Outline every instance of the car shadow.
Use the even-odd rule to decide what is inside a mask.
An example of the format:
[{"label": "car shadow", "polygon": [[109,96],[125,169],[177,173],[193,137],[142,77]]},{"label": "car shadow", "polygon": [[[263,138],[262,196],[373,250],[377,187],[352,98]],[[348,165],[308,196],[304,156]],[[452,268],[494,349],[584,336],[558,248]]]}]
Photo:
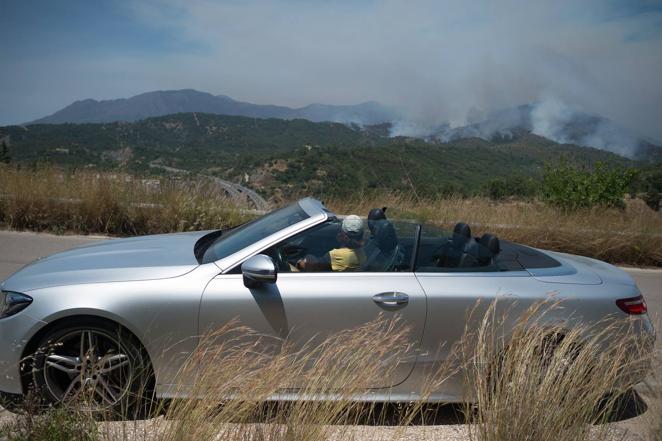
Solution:
[{"label": "car shadow", "polygon": [[250,292],[261,312],[273,330],[274,334],[284,339],[289,335],[289,326],[281,294],[276,284],[264,284],[258,288],[251,288]]},{"label": "car shadow", "polygon": [[[348,424],[370,426],[437,426],[460,425],[471,423],[474,419],[478,411],[476,407],[470,404],[454,403],[432,403],[423,405],[406,403],[365,403],[353,407],[342,419],[342,424]],[[647,411],[648,407],[643,398],[634,390],[630,390],[615,400],[615,405],[608,413],[607,423],[613,423],[626,420],[640,416]],[[297,405],[292,402],[282,402],[270,401],[262,404],[261,410],[255,413],[247,421],[244,414],[241,420],[229,422],[252,424],[278,423],[278,415],[283,416],[289,414],[287,407]],[[168,418],[167,411],[171,400],[165,400],[160,407],[159,415]],[[596,415],[603,411],[606,400],[596,407]],[[219,405],[218,412],[222,411],[224,405]]]},{"label": "car shadow", "polygon": [[[633,389],[629,389],[629,390],[615,399],[614,406],[608,413],[607,422],[612,423],[626,420],[637,417],[647,412],[648,406],[645,401],[637,391]],[[598,407],[598,410],[603,410],[604,406],[602,402]]]}]

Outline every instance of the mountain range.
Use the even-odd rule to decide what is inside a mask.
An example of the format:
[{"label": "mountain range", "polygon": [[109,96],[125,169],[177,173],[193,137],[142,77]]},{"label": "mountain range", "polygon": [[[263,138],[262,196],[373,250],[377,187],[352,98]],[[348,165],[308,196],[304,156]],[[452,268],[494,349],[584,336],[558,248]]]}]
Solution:
[{"label": "mountain range", "polygon": [[225,95],[215,95],[190,89],[178,90],[148,92],[128,98],[98,101],[93,99],[77,101],[50,115],[31,122],[30,124],[89,123],[97,123],[121,121],[131,122],[147,118],[180,113],[197,112],[213,114],[259,118],[306,119],[315,122],[327,121],[345,123],[355,123],[363,125],[377,124],[397,118],[397,111],[375,102],[369,102],[353,105],[338,105],[312,104],[299,108],[292,108],[283,106],[254,104],[235,100]]},{"label": "mountain range", "polygon": [[561,144],[570,144],[597,148],[635,159],[660,158],[662,150],[656,142],[631,131],[604,117],[575,110],[553,100],[546,100],[487,113],[472,111],[467,117],[468,125],[453,127],[446,123],[421,130],[398,110],[373,101],[352,105],[313,104],[299,108],[274,105],[254,104],[235,100],[225,95],[215,95],[190,89],[148,92],[128,98],[98,101],[93,99],[77,101],[53,114],[27,124],[39,124],[133,122],[152,117],[194,112],[221,115],[257,118],[272,118],[288,120],[303,119],[315,122],[334,122],[358,126],[373,130],[375,125],[388,136],[405,136],[437,142],[447,142],[461,139],[478,138],[489,141],[506,141],[523,132],[533,133]]}]

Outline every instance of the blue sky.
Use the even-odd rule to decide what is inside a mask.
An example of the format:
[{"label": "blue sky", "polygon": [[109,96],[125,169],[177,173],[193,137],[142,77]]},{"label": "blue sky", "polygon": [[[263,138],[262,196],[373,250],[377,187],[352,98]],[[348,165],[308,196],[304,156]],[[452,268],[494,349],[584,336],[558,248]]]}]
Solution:
[{"label": "blue sky", "polygon": [[151,90],[193,88],[252,102],[301,106],[312,102],[347,103],[375,100],[403,108],[413,119],[429,125],[445,121],[461,125],[470,111],[488,111],[552,97],[572,108],[601,114],[642,133],[662,140],[662,1],[586,0],[578,1],[409,1],[254,1],[167,0],[129,1],[30,1],[3,0],[0,6],[0,124],[20,123],[50,114],[75,100],[87,98],[104,99],[126,97]]}]

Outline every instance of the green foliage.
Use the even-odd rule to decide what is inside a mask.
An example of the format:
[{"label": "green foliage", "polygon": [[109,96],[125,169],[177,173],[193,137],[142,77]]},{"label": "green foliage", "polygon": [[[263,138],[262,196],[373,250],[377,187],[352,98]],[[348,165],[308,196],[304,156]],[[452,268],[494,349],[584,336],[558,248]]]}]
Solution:
[{"label": "green foliage", "polygon": [[23,414],[19,415],[13,420],[0,428],[0,439],[11,441],[96,441],[100,438],[97,424],[90,415],[62,407],[48,409],[41,414],[33,409]]},{"label": "green foliage", "polygon": [[[527,132],[495,142],[475,138],[439,143],[401,137],[389,138],[385,129],[363,128],[325,122],[318,123],[302,120],[262,119],[230,116],[186,113],[147,119],[130,123],[84,124],[35,124],[24,127],[14,126],[0,127],[0,139],[9,136],[12,141],[12,161],[18,164],[50,164],[80,169],[119,170],[138,175],[167,173],[153,165],[168,166],[217,176],[239,183],[245,174],[265,177],[248,183],[266,196],[277,194],[292,198],[306,193],[323,197],[381,191],[394,191],[414,194],[418,198],[445,196],[450,194],[473,195],[486,192],[497,198],[530,195],[535,186],[530,178],[539,178],[546,162],[554,163],[560,155],[576,166],[591,166],[597,161],[627,167],[637,165],[627,159],[606,151],[569,145],[561,145]],[[288,165],[274,169],[270,166],[276,162]]]},{"label": "green foliage", "polygon": [[0,163],[8,164],[11,163],[11,158],[9,154],[8,147],[6,143],[3,139],[2,144],[0,151]]},{"label": "green foliage", "polygon": [[508,176],[504,178],[494,179],[488,182],[485,186],[483,192],[488,197],[493,200],[502,200],[509,197],[526,198],[532,198],[536,193],[536,189],[535,182],[532,178],[518,175]]},{"label": "green foliage", "polygon": [[642,171],[634,190],[640,193],[642,198],[650,208],[659,212],[662,199],[662,168],[658,167],[650,168]]},{"label": "green foliage", "polygon": [[596,163],[593,169],[575,167],[563,162],[555,167],[547,165],[543,175],[541,193],[542,199],[548,203],[567,210],[575,210],[581,208],[590,208],[595,206],[614,207],[623,207],[623,197],[637,175],[637,171],[632,169],[609,168],[600,162]]}]

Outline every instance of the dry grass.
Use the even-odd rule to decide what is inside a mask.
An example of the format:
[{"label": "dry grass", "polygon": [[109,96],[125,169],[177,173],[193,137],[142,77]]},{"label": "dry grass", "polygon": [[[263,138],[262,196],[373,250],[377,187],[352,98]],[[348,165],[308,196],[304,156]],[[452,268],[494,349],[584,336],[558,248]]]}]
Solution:
[{"label": "dry grass", "polygon": [[[253,217],[210,181],[183,181],[167,179],[146,181],[119,174],[102,174],[82,171],[65,174],[55,169],[19,170],[0,166],[0,227],[39,231],[133,235],[223,228],[236,225]],[[626,210],[600,208],[568,212],[536,202],[495,202],[482,198],[455,198],[418,200],[408,195],[387,194],[382,196],[355,197],[324,201],[333,210],[340,214],[358,213],[366,216],[370,208],[388,206],[391,216],[428,221],[450,229],[458,221],[468,222],[477,236],[488,231],[503,238],[535,247],[589,256],[613,263],[641,266],[662,266],[662,213],[656,213],[639,200],[628,201]]]},{"label": "dry grass", "polygon": [[625,210],[598,208],[568,212],[537,202],[496,202],[483,198],[459,198],[416,200],[410,196],[393,194],[382,197],[337,199],[325,201],[327,206],[339,213],[358,213],[365,216],[371,208],[387,206],[392,217],[410,218],[433,223],[450,229],[458,221],[468,222],[476,236],[489,231],[501,238],[535,247],[588,256],[613,263],[643,266],[662,266],[662,213],[653,211],[640,200],[629,200]]},{"label": "dry grass", "polygon": [[[374,386],[375,380],[392,377],[400,359],[413,356],[414,350],[409,337],[409,330],[397,319],[377,319],[358,328],[344,331],[319,341],[298,342],[262,336],[247,329],[230,325],[206,338],[200,349],[181,373],[183,378],[195,377],[195,382],[188,391],[199,400],[178,400],[170,406],[166,418],[173,422],[157,437],[161,440],[293,440],[312,441],[330,439],[353,440],[356,433],[352,427],[364,421],[383,425],[387,416],[380,407],[355,400],[358,395]],[[400,429],[391,434],[396,437],[421,410],[419,403],[414,403],[401,413]],[[306,400],[274,402],[273,398],[297,388]],[[438,374],[428,382],[430,386],[424,393],[446,378]]]},{"label": "dry grass", "polygon": [[612,420],[620,398],[647,372],[652,341],[634,338],[635,320],[626,322],[609,318],[589,326],[569,327],[569,322],[546,320],[560,304],[537,303],[518,318],[511,331],[505,316],[496,316],[496,302],[489,307],[476,330],[466,329],[463,344],[463,360],[469,363],[467,377],[476,407],[469,429],[469,439],[478,441],[526,440],[545,441],[569,441],[607,438],[612,428],[606,424]]},{"label": "dry grass", "polygon": [[653,370],[651,374],[641,386],[641,393],[647,405],[648,409],[643,419],[646,429],[640,437],[642,441],[658,441],[662,440],[662,353],[658,352],[653,358],[652,362]]},{"label": "dry grass", "polygon": [[[262,441],[383,440],[440,439],[437,431],[416,430],[413,435],[409,425],[416,419],[426,422],[424,400],[460,368],[466,373],[468,392],[476,406],[467,406],[465,417],[467,438],[477,441],[575,441],[613,439],[610,425],[602,424],[610,419],[615,397],[630,386],[631,375],[646,365],[647,356],[639,342],[628,337],[627,331],[631,323],[609,322],[569,329],[566,322],[547,324],[548,311],[560,305],[538,304],[519,317],[510,331],[504,333],[507,315],[497,316],[495,304],[477,321],[478,326],[467,330],[455,353],[458,358],[432,372],[420,391],[421,399],[410,403],[399,411],[394,421],[392,413],[373,403],[361,403],[354,399],[374,384],[374,379],[391,375],[397,364],[392,362],[412,354],[413,349],[406,329],[398,320],[381,318],[355,329],[347,330],[322,340],[299,342],[262,335],[233,322],[205,337],[180,374],[181,390],[196,398],[173,400],[162,417],[146,422],[98,422],[85,412],[52,410],[42,416],[26,415],[0,432],[12,440],[66,439],[87,440],[185,440]],[[298,388],[305,401],[273,401],[293,388]],[[649,439],[659,439],[659,420],[653,414]],[[357,429],[358,425],[390,425],[389,429],[378,427]],[[84,431],[69,436],[73,427]],[[563,332],[563,339],[549,339]]]},{"label": "dry grass", "polygon": [[19,170],[0,166],[0,225],[6,228],[42,231],[86,233],[99,233],[115,235],[135,235],[224,228],[238,224],[247,219],[235,202],[229,200],[217,186],[208,181],[190,182],[164,179],[146,181],[119,174],[101,174],[83,171],[64,173],[52,168],[45,168],[34,170]]}]

